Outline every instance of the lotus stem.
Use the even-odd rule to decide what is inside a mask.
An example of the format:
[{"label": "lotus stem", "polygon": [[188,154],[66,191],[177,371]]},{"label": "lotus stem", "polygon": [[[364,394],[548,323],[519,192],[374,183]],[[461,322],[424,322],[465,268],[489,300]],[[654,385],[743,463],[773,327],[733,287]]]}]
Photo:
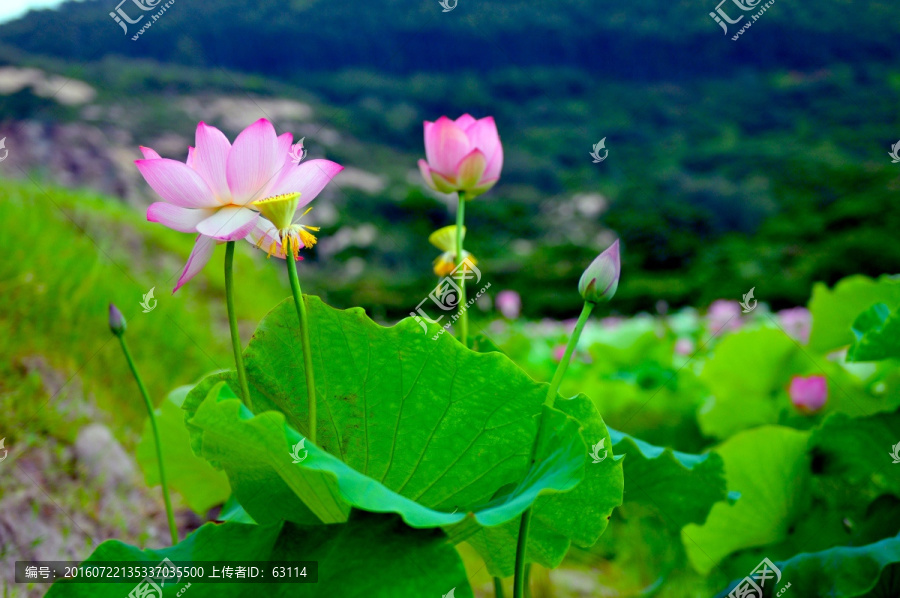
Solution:
[{"label": "lotus stem", "polygon": [[[572,334],[569,340],[563,357],[558,365],[550,384],[544,405],[552,409],[562,380],[578,342],[584,327],[594,307],[594,303],[586,301]],[[526,567],[526,558],[527,540],[533,508],[529,507],[521,516],[516,552],[513,598],[524,598],[529,576]],[[534,443],[532,447],[531,466],[533,467],[536,461],[536,452],[540,442],[543,430],[543,419],[539,414],[538,421],[538,427]]]},{"label": "lotus stem", "polygon": [[[465,193],[461,190],[458,194],[458,204],[456,226],[456,263],[457,269],[463,262],[463,236],[465,213]],[[465,278],[465,272],[459,281],[460,295],[458,304],[459,324],[460,322],[459,336],[460,340],[464,346],[467,346],[468,330],[468,315],[466,303]]]},{"label": "lotus stem", "polygon": [[172,545],[177,544],[179,540],[170,498],[163,459],[160,438],[154,410],[147,390],[143,383],[134,363],[123,334],[119,333],[115,335],[119,338],[122,349],[131,372],[136,381],[146,406],[154,440],[163,495]]},{"label": "lotus stem", "polygon": [[494,588],[495,594],[495,598],[504,598],[504,592],[503,588],[502,579],[498,577],[493,577]]},{"label": "lotus stem", "polygon": [[300,333],[306,379],[307,393],[308,429],[307,437],[316,445],[317,434],[316,430],[317,422],[317,405],[309,330],[308,319],[305,302],[302,293],[297,272],[295,259],[288,253],[285,258],[294,301],[300,325]]},{"label": "lotus stem", "polygon": [[226,245],[226,253],[224,266],[226,301],[234,358],[241,392],[244,403],[251,412],[253,411],[252,400],[250,394],[242,356],[242,345],[238,328],[234,304],[233,263],[235,241],[229,241]]}]

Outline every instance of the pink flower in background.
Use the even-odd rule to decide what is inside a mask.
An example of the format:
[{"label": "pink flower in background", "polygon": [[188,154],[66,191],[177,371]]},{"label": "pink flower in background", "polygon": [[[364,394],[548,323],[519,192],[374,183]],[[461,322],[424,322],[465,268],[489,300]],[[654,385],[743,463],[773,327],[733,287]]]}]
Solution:
[{"label": "pink flower in background", "polygon": [[520,314],[522,305],[520,295],[515,291],[509,290],[505,290],[498,293],[496,297],[496,306],[505,318],[513,320],[518,318]]},{"label": "pink flower in background", "polygon": [[783,310],[777,313],[780,322],[786,333],[793,338],[803,344],[808,343],[811,330],[812,320],[811,314],[807,308],[800,307]]},{"label": "pink flower in background", "polygon": [[566,345],[557,345],[553,350],[553,358],[557,363],[561,361],[565,355]]},{"label": "pink flower in background", "polygon": [[682,337],[677,340],[674,347],[676,353],[683,356],[688,356],[692,354],[695,348],[694,342],[690,339]]},{"label": "pink flower in background", "polygon": [[811,414],[817,412],[825,405],[827,398],[827,384],[824,376],[814,376],[806,377],[794,376],[791,381],[788,390],[792,404],[802,413],[807,414]]},{"label": "pink flower in background", "polygon": [[740,315],[742,311],[740,303],[736,301],[726,300],[717,300],[712,303],[708,311],[707,316],[709,327],[712,333],[716,334],[725,328],[725,331],[731,331],[739,329],[741,325],[741,320]]},{"label": "pink flower in background", "polygon": [[498,181],[503,165],[503,150],[493,116],[477,120],[467,113],[454,121],[442,115],[436,122],[424,122],[424,133],[426,160],[419,160],[418,164],[426,184],[433,189],[445,193],[460,191],[465,193],[465,198],[469,200],[489,190]]},{"label": "pink flower in background", "polygon": [[180,232],[199,233],[193,250],[173,292],[197,274],[210,258],[216,243],[244,239],[260,225],[261,218],[250,202],[283,193],[302,192],[304,204],[310,202],[343,167],[326,160],[314,160],[298,165],[291,162],[292,133],[277,136],[273,124],[266,119],[260,119],[242,131],[232,145],[220,130],[201,122],[196,129],[196,147],[189,149],[186,163],[162,158],[152,149],[140,147],[145,159],[134,162],[149,185],[164,201],[150,204],[146,218]]}]

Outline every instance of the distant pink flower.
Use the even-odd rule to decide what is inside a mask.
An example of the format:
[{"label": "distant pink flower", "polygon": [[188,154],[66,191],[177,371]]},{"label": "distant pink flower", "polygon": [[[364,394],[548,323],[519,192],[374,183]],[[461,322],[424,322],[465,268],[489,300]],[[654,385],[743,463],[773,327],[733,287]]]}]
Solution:
[{"label": "distant pink flower", "polygon": [[790,336],[803,344],[808,342],[811,330],[812,320],[811,314],[807,308],[800,307],[783,310],[777,313],[780,322],[786,333]]},{"label": "distant pink flower", "polygon": [[196,131],[196,147],[189,149],[186,163],[161,158],[152,148],[140,147],[145,159],[134,162],[149,185],[164,201],[150,204],[146,218],[180,232],[199,233],[193,250],[173,292],[177,290],[200,271],[209,259],[216,243],[243,239],[260,226],[261,218],[250,202],[285,193],[301,192],[303,204],[309,203],[343,167],[326,160],[313,160],[300,165],[291,163],[292,133],[277,136],[273,124],[265,119],[260,119],[242,131],[232,145],[221,131],[200,121]]},{"label": "distant pink flower", "polygon": [[426,160],[419,160],[418,164],[426,184],[433,189],[445,193],[464,191],[467,201],[489,190],[498,181],[503,165],[503,150],[493,116],[477,120],[467,113],[454,121],[444,116],[433,122],[425,121],[424,126]]},{"label": "distant pink flower", "polygon": [[683,356],[687,356],[692,354],[695,348],[694,342],[690,339],[681,337],[677,340],[674,347],[676,353]]},{"label": "distant pink flower", "polygon": [[559,362],[563,359],[566,349],[566,345],[557,345],[553,350],[553,357],[554,361]]},{"label": "distant pink flower", "polygon": [[496,306],[505,318],[513,320],[518,318],[520,314],[522,305],[520,295],[515,291],[509,290],[505,290],[498,293],[496,299]]},{"label": "distant pink flower", "polygon": [[725,330],[736,330],[740,328],[741,324],[741,320],[740,315],[742,311],[740,303],[736,301],[724,300],[717,300],[712,303],[707,314],[707,318],[709,325],[711,331],[715,334],[725,328]]},{"label": "distant pink flower", "polygon": [[817,412],[825,405],[827,398],[827,384],[824,376],[814,376],[806,377],[794,376],[791,381],[788,390],[792,404],[802,413],[807,414],[811,414]]}]

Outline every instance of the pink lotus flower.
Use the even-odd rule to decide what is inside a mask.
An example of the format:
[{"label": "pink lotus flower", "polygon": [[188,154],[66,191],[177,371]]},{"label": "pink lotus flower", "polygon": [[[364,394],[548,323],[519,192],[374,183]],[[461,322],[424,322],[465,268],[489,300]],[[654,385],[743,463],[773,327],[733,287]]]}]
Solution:
[{"label": "pink lotus flower", "polygon": [[520,314],[522,305],[520,295],[515,291],[509,290],[505,290],[498,293],[496,300],[496,307],[505,318],[513,320],[518,318]]},{"label": "pink lotus flower", "polygon": [[807,414],[811,414],[817,412],[825,405],[827,398],[827,384],[824,376],[814,376],[806,377],[794,376],[791,381],[788,390],[792,404],[802,413]]},{"label": "pink lotus flower", "polygon": [[807,308],[800,307],[783,310],[777,313],[781,324],[787,334],[796,340],[804,344],[808,343],[811,331],[812,319],[811,314]]},{"label": "pink lotus flower", "polygon": [[232,145],[220,130],[201,122],[196,129],[196,148],[190,148],[186,163],[162,158],[152,149],[140,147],[145,159],[134,162],[149,185],[165,201],[153,203],[147,210],[147,219],[181,232],[199,233],[193,250],[173,292],[197,274],[208,261],[216,243],[244,239],[260,225],[261,217],[251,202],[276,195],[300,191],[304,205],[309,203],[343,167],[326,160],[313,160],[299,165],[292,163],[291,150],[293,137],[290,132],[277,137],[273,124],[266,119],[260,119],[242,131]]},{"label": "pink lotus flower", "polygon": [[736,330],[740,328],[742,323],[740,316],[742,309],[740,303],[736,301],[724,300],[719,299],[713,302],[710,307],[707,316],[710,329],[713,334],[717,334],[724,328],[727,330]]},{"label": "pink lotus flower", "polygon": [[489,190],[498,181],[503,165],[503,150],[493,116],[477,120],[468,114],[464,114],[454,122],[444,115],[435,122],[424,122],[426,160],[419,160],[418,165],[427,185],[433,189],[445,193],[464,192],[467,201]]}]

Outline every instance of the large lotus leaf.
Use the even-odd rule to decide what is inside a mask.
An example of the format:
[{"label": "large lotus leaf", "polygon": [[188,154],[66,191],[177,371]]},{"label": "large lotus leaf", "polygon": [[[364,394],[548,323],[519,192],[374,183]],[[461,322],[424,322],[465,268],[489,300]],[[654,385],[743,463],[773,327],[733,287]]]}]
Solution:
[{"label": "large lotus leaf", "polygon": [[818,352],[828,352],[851,344],[855,339],[850,327],[858,315],[876,303],[885,303],[892,310],[900,307],[900,278],[883,276],[876,280],[860,275],[856,275],[840,280],[831,291],[825,284],[818,283],[814,286],[809,306],[813,322],[809,344],[810,348]]},{"label": "large lotus leaf", "polygon": [[[765,588],[767,598],[790,585],[790,589],[784,594],[814,597],[845,598],[892,598],[900,595],[900,535],[871,544],[855,547],[839,547],[813,553],[800,554],[782,562],[774,563],[781,573],[780,583],[772,584],[778,577],[771,578]],[[718,594],[716,598],[724,598],[740,581],[735,581],[725,590]]]},{"label": "large lotus leaf", "polygon": [[[238,500],[258,522],[284,518],[294,521],[342,521],[351,505],[368,510],[398,512],[411,526],[447,526],[453,540],[461,541],[484,525],[491,526],[513,520],[542,493],[569,490],[583,477],[587,451],[576,420],[557,410],[545,410],[546,428],[537,466],[530,469],[530,454],[547,385],[537,384],[501,353],[478,354],[465,348],[448,335],[425,334],[414,320],[408,319],[389,329],[374,324],[360,309],[334,310],[313,297],[307,297],[318,398],[319,448],[306,441],[307,456],[295,465],[289,453],[306,431],[305,378],[294,309],[290,301],[281,304],[264,319],[244,354],[254,406],[259,415],[254,418],[235,398],[229,387],[215,387],[218,380],[233,383],[229,374],[216,375],[200,383],[185,402],[195,451],[226,469]],[[583,513],[556,507],[548,525],[555,533],[568,536],[576,531],[584,538],[599,535],[606,523],[602,516],[581,522]],[[611,483],[594,497],[594,505],[613,503],[621,496],[621,468],[609,461]],[[592,424],[601,438],[607,434],[598,414]]]},{"label": "large lotus leaf", "polygon": [[900,311],[891,312],[890,308],[882,302],[874,305],[860,315],[853,323],[853,332],[856,336],[856,340],[848,351],[847,361],[874,361],[892,358],[900,358]]},{"label": "large lotus leaf", "polygon": [[613,429],[609,429],[613,449],[617,455],[625,455],[624,465],[625,485],[625,504],[632,502],[640,503],[657,513],[672,529],[679,530],[689,523],[703,524],[715,503],[728,498],[723,460],[716,452],[709,452],[699,455],[683,453],[666,448],[658,447]]},{"label": "large lotus leaf", "polygon": [[791,374],[807,366],[808,359],[801,352],[794,341],[780,330],[762,329],[753,331],[739,332],[726,336],[717,346],[713,356],[705,365],[700,378],[710,389],[713,398],[701,411],[697,417],[703,433],[722,439],[728,438],[739,431],[759,425],[777,423],[780,406],[776,399],[790,380]]},{"label": "large lotus leaf", "polygon": [[[146,566],[158,565],[165,557],[174,563],[193,561],[318,561],[318,582],[314,584],[288,583],[253,584],[193,582],[184,594],[197,598],[223,598],[251,596],[294,597],[339,596],[343,598],[395,598],[399,596],[442,596],[452,591],[457,598],[472,597],[465,570],[457,552],[440,530],[416,530],[403,525],[396,517],[357,512],[346,524],[304,527],[287,522],[263,526],[229,522],[222,524],[207,523],[174,547],[145,551],[113,539],[102,543],[85,563],[100,561],[132,562]],[[136,582],[91,584],[56,582],[47,594],[48,598],[123,598],[135,587]],[[173,597],[187,587],[186,582],[176,583],[172,580],[163,585],[163,597]],[[206,576],[212,573],[206,566]]]},{"label": "large lotus leaf", "polygon": [[[168,485],[179,493],[191,509],[202,516],[212,507],[224,503],[231,492],[227,477],[192,452],[190,438],[184,424],[184,415],[181,407],[191,387],[183,386],[172,391],[155,411],[162,447],[162,455],[166,470]],[[160,484],[159,470],[155,442],[148,419],[145,423],[142,437],[136,449],[136,459],[144,473],[147,486]]]},{"label": "large lotus leaf", "polygon": [[[585,547],[594,545],[605,530],[613,509],[623,503],[623,472],[621,460],[613,455],[609,433],[593,402],[582,394],[570,399],[556,398],[555,407],[579,422],[582,426],[581,434],[597,456],[587,463],[583,481],[570,492],[545,495],[538,498],[534,506],[525,561],[536,562],[545,567],[554,568],[561,563],[571,544]],[[505,577],[513,574],[516,541],[519,528],[519,518],[499,526],[482,528],[466,539],[479,553],[485,561],[492,576]]]},{"label": "large lotus leaf", "polygon": [[868,489],[871,497],[887,492],[900,496],[900,465],[892,455],[896,452],[900,453],[900,446],[896,447],[900,441],[900,411],[888,414],[878,414],[868,417],[853,419],[844,414],[835,414],[828,418],[821,427],[811,434],[810,443],[815,459],[815,472],[821,476],[835,478],[841,486],[850,486],[857,499],[863,488]]},{"label": "large lotus leaf", "polygon": [[724,461],[729,488],[740,493],[740,499],[733,504],[718,502],[714,506],[702,527],[691,523],[682,530],[682,539],[689,558],[695,569],[706,575],[724,558],[737,550],[783,541],[792,523],[807,502],[807,487],[809,472],[809,459],[806,452],[809,433],[776,426],[764,426],[735,435],[715,449]]}]

